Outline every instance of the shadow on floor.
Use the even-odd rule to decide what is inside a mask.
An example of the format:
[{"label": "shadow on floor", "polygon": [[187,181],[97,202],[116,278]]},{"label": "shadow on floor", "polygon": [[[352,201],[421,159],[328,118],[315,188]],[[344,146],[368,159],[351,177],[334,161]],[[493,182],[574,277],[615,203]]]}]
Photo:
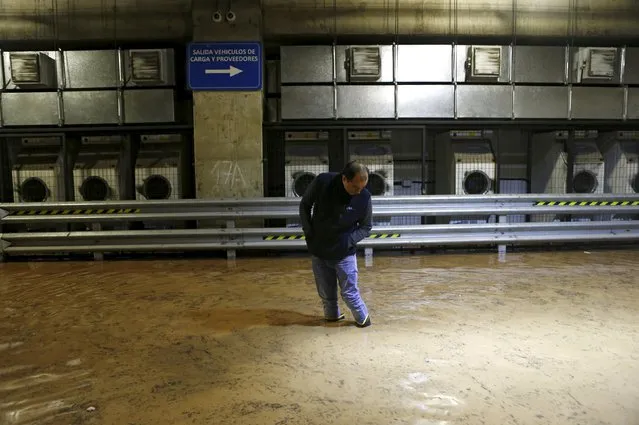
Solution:
[{"label": "shadow on floor", "polygon": [[223,331],[236,330],[259,326],[307,326],[312,327],[317,326],[330,327],[353,326],[354,322],[348,318],[339,322],[326,322],[323,317],[318,315],[309,315],[287,310],[267,309],[214,309],[206,311],[199,311],[193,314],[193,319],[208,328]]}]

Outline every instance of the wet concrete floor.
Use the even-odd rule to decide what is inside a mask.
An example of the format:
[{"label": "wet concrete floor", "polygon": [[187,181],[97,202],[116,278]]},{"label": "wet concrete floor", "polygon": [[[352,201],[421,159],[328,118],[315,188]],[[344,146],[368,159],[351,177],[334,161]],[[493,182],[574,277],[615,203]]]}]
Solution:
[{"label": "wet concrete floor", "polygon": [[377,258],[369,269],[360,261],[361,291],[370,308],[373,327],[356,329],[349,314],[341,324],[324,324],[307,258],[238,259],[234,265],[222,260],[193,260],[5,263],[0,265],[0,424],[291,424],[441,424],[639,424],[639,251],[510,254],[500,263],[495,254],[456,254]]}]

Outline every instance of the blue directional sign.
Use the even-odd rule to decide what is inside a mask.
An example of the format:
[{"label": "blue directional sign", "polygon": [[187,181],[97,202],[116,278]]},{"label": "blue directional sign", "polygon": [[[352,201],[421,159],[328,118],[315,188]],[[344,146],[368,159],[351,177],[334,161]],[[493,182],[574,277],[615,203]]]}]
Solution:
[{"label": "blue directional sign", "polygon": [[253,90],[260,90],[262,86],[262,51],[260,42],[213,42],[209,43],[190,43],[188,47],[187,56],[188,63],[187,68],[188,85],[191,90],[228,91]]}]

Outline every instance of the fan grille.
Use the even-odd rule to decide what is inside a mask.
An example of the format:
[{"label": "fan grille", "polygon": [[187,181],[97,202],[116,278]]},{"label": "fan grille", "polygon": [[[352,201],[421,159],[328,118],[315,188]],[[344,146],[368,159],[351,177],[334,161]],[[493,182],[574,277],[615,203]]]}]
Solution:
[{"label": "fan grille", "polygon": [[21,198],[26,202],[44,202],[48,197],[49,191],[45,183],[39,178],[35,177],[31,177],[22,182],[20,187],[21,191]]},{"label": "fan grille", "polygon": [[463,182],[463,186],[465,193],[473,195],[479,194],[483,194],[489,191],[490,187],[490,180],[487,175],[483,172],[479,171],[471,171],[466,177]]}]

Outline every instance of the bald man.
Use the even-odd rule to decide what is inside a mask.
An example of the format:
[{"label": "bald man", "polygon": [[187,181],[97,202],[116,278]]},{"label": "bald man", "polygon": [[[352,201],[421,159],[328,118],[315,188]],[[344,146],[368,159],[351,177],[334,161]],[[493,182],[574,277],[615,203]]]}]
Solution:
[{"label": "bald man", "polygon": [[325,320],[333,322],[345,319],[338,306],[338,284],[341,290],[342,298],[352,313],[357,327],[366,327],[371,325],[367,307],[361,297],[358,286],[358,272],[356,256],[356,244],[370,234],[372,217],[371,193],[365,188],[368,182],[368,170],[363,164],[353,161],[345,166],[341,173],[322,173],[313,180],[305,192],[300,203],[299,213],[308,249],[312,256],[312,265],[318,294],[323,302]]}]

